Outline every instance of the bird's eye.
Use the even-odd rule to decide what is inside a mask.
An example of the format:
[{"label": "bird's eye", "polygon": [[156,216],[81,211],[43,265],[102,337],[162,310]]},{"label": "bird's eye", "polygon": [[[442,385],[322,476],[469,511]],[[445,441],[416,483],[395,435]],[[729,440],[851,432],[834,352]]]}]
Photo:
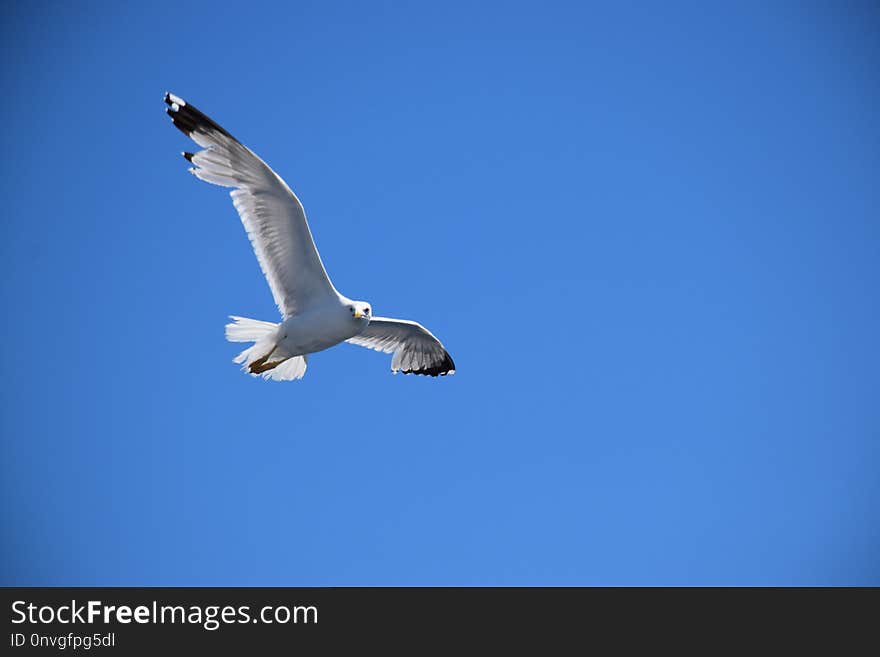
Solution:
[{"label": "bird's eye", "polygon": [[370,313],[370,309],[368,306],[365,310],[366,314],[369,314]]}]

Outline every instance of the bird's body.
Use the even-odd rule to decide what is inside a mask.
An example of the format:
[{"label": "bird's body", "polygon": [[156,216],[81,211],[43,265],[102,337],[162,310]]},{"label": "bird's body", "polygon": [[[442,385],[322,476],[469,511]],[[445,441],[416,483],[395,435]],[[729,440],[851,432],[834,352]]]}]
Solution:
[{"label": "bird's body", "polygon": [[308,355],[346,341],[393,355],[391,371],[435,376],[454,373],[454,363],[442,345],[427,329],[415,322],[373,316],[369,303],[349,299],[336,290],[329,278],[315,246],[301,203],[283,180],[258,157],[212,120],[177,96],[166,94],[165,101],[175,125],[205,150],[182,155],[195,166],[190,171],[199,178],[213,184],[233,188],[231,195],[282,316],[280,324],[232,316],[233,322],[225,326],[228,341],[254,343],[235,358],[251,374],[277,380],[299,379],[305,374]]},{"label": "bird's body", "polygon": [[279,326],[279,346],[292,355],[302,355],[322,351],[361,333],[369,323],[369,317],[363,316],[355,319],[349,309],[353,302],[341,296],[338,300],[331,300],[324,305],[287,318]]}]

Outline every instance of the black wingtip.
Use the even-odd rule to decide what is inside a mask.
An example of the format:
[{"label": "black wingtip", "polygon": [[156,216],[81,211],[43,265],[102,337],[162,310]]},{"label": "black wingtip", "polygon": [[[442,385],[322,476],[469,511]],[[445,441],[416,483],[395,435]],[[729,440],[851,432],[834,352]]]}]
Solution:
[{"label": "black wingtip", "polygon": [[402,371],[405,375],[410,374],[428,376],[434,377],[447,375],[455,372],[455,365],[451,357],[445,350],[442,361],[435,365],[424,369]]},{"label": "black wingtip", "polygon": [[175,126],[189,137],[195,131],[208,133],[212,131],[233,139],[234,137],[214,121],[201,112],[195,107],[189,104],[181,98],[169,92],[165,92],[164,102],[168,105],[166,112],[172,119]]},{"label": "black wingtip", "polygon": [[166,91],[164,97],[164,101],[167,105],[172,106],[176,105],[179,107],[185,107],[187,104],[183,99],[170,92]]},{"label": "black wingtip", "polygon": [[192,159],[194,155],[194,153],[190,152],[183,152],[182,155],[187,161],[192,162]]}]

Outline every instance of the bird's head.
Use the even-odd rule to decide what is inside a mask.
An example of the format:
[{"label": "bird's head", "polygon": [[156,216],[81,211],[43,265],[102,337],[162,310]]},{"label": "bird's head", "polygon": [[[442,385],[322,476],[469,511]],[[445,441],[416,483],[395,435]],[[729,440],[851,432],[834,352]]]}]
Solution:
[{"label": "bird's head", "polygon": [[371,308],[369,303],[362,301],[355,301],[348,304],[348,309],[354,319],[357,320],[367,322],[371,319]]}]

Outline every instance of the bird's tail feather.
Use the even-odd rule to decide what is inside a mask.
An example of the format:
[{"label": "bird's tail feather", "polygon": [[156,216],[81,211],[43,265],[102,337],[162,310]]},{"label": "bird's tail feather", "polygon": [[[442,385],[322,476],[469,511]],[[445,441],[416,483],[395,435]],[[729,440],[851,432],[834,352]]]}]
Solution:
[{"label": "bird's tail feather", "polygon": [[254,344],[237,355],[232,361],[243,365],[243,369],[253,375],[278,381],[299,379],[305,374],[307,363],[306,356],[291,356],[278,347],[278,334],[279,324],[235,316],[229,316],[234,321],[226,325],[226,339],[231,342],[254,342]]},{"label": "bird's tail feather", "polygon": [[235,316],[229,316],[233,321],[225,326],[225,331],[226,339],[231,342],[256,342],[275,333],[280,325],[275,323]]},{"label": "bird's tail feather", "polygon": [[243,364],[243,368],[252,373],[258,374],[262,371],[255,371],[251,367],[264,365],[275,348],[277,343],[278,324],[236,316],[229,316],[233,321],[225,326],[226,339],[231,342],[255,342],[252,346],[244,350],[232,360],[236,363]]}]

